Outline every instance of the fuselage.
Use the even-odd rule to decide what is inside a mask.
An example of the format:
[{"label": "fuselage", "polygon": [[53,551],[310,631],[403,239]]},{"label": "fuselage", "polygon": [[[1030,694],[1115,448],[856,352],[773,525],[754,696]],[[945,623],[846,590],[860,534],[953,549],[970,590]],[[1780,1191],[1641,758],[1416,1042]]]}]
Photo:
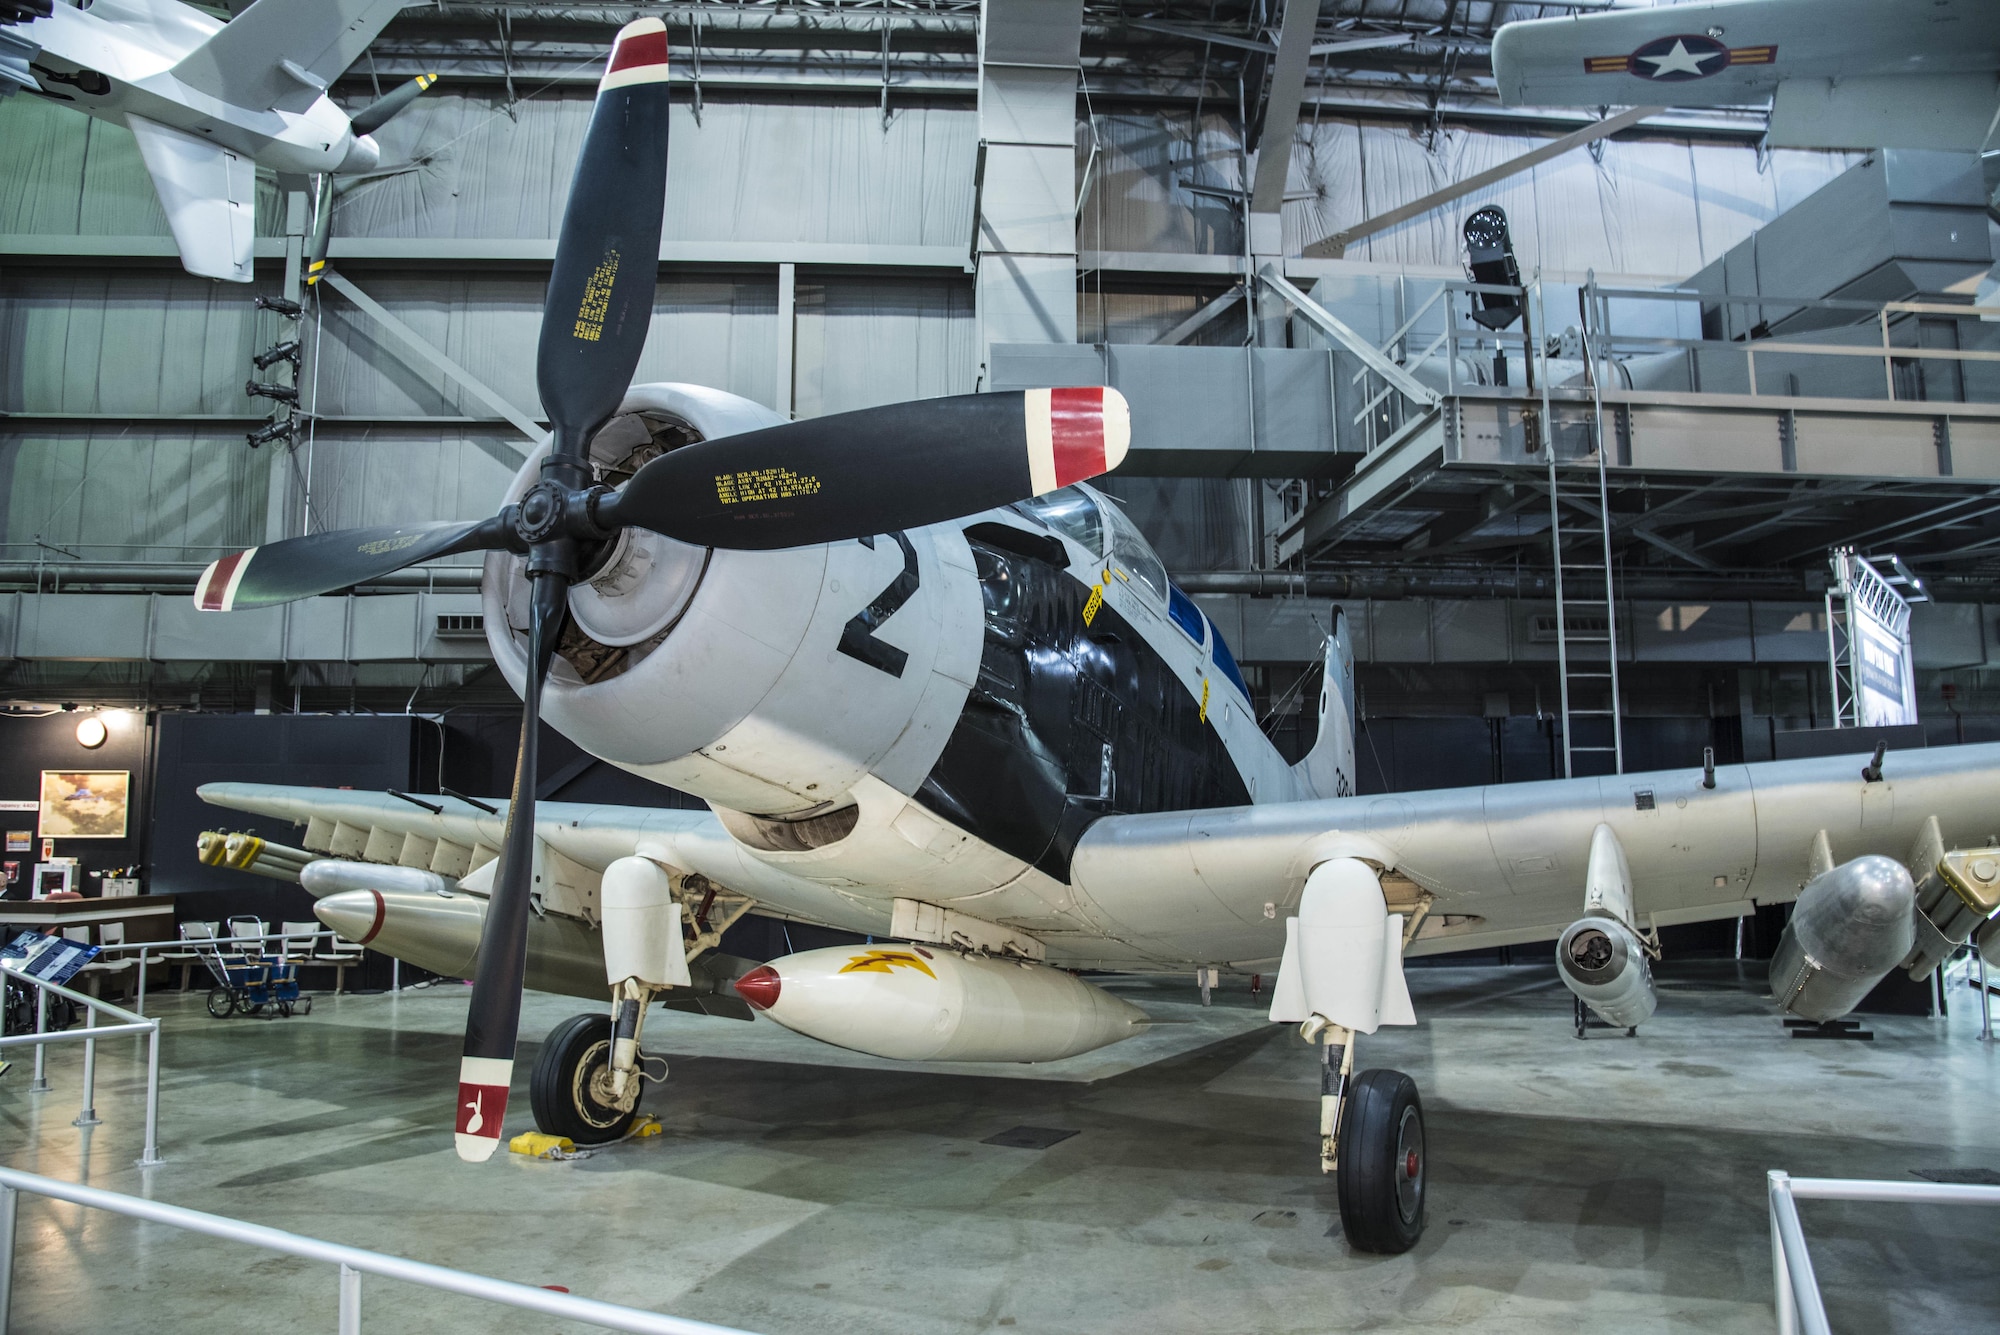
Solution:
[{"label": "fuselage", "polygon": [[[1080,487],[1025,505],[872,539],[768,552],[703,551],[635,530],[571,602],[573,624],[545,697],[544,717],[578,744],[610,763],[709,801],[729,836],[757,862],[885,908],[897,896],[947,904],[1028,930],[1089,930],[1071,888],[1071,864],[1084,833],[1104,816],[1228,807],[1309,796],[1301,779],[1262,734],[1227,646],[1193,601],[1169,585],[1159,560],[1112,501]],[[519,633],[527,584],[517,559],[496,554],[487,565],[487,626],[498,664],[518,686],[526,662]],[[649,400],[688,411],[687,403],[638,389],[628,408]]]},{"label": "fuselage", "polygon": [[98,0],[87,10],[58,2],[50,17],[35,20],[20,30],[42,49],[32,62],[44,97],[122,126],[129,115],[198,135],[277,171],[307,173],[367,171],[379,164],[379,148],[371,137],[354,135],[347,115],[322,94],[300,112],[239,107],[186,84],[171,73],[177,64],[223,26],[219,20],[175,0]]}]

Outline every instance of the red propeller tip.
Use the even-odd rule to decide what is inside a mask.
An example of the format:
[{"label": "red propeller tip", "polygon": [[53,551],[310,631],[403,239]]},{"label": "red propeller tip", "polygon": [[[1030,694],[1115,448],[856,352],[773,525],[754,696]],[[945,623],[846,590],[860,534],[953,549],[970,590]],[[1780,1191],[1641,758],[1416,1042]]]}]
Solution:
[{"label": "red propeller tip", "polygon": [[659,18],[642,18],[626,25],[616,37],[613,51],[600,84],[600,92],[643,83],[667,81],[669,62],[667,29]]},{"label": "red propeller tip", "polygon": [[227,611],[231,610],[244,574],[257,548],[223,557],[209,564],[198,581],[194,594],[194,602],[198,609],[205,611]]},{"label": "red propeller tip", "polygon": [[460,1158],[469,1162],[479,1162],[490,1158],[500,1143],[512,1072],[512,1060],[464,1056],[462,1060],[457,1096],[455,1147]]},{"label": "red propeller tip", "polygon": [[782,982],[779,972],[765,964],[735,980],[734,986],[739,995],[747,1002],[758,1010],[769,1010],[777,1001],[780,994]]},{"label": "red propeller tip", "polygon": [[1107,387],[1070,387],[1026,391],[1025,412],[1031,482],[1037,496],[1114,470],[1126,456],[1130,441],[1130,417],[1128,403],[1117,390]]}]

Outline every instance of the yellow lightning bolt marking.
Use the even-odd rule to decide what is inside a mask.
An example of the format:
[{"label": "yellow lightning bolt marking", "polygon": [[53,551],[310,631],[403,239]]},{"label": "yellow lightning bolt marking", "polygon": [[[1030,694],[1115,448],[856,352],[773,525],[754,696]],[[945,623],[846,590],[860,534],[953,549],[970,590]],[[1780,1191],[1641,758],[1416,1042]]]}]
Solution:
[{"label": "yellow lightning bolt marking", "polygon": [[1210,684],[1205,677],[1202,681],[1202,688],[1199,717],[1199,721],[1205,725],[1210,695]]},{"label": "yellow lightning bolt marking", "polygon": [[890,950],[871,950],[863,954],[852,957],[849,963],[840,969],[838,973],[866,972],[890,973],[895,967],[906,967],[915,969],[935,979],[936,975],[920,957],[911,952]]}]

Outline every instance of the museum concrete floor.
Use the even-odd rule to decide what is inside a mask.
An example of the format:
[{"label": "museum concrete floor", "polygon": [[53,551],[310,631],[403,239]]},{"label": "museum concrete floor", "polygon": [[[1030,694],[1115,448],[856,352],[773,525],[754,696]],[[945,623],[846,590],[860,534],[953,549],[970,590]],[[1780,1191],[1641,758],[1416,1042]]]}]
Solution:
[{"label": "museum concrete floor", "polygon": [[[1315,1173],[1316,1075],[1311,1053],[1290,1031],[1265,1024],[1240,984],[1203,1011],[1183,982],[1116,985],[1169,1024],[1125,1045],[1045,1068],[905,1067],[824,1048],[766,1023],[656,1016],[648,1045],[673,1057],[672,1081],[648,1100],[666,1133],[563,1164],[503,1154],[479,1168],[458,1164],[447,1132],[466,990],[458,985],[379,996],[322,997],[310,1018],[210,1020],[198,994],[155,996],[165,1023],[161,1168],[139,1171],[144,1049],[127,1039],[101,1045],[96,1131],[75,1130],[80,1054],[52,1049],[53,1092],[31,1096],[25,1060],[0,1080],[0,1157],[8,1165],[434,1262],[762,1332],[1254,1332],[1466,1328],[1484,1331],[1770,1331],[1772,1319],[1764,1172],[1885,1178],[1946,1166],[2000,1168],[1999,1056],[1978,1038],[1975,996],[1958,988],[1950,1020],[1874,1019],[1875,1043],[1788,1041],[1748,977],[1726,964],[1667,971],[1660,1014],[1639,1036],[1571,1037],[1568,998],[1546,969],[1412,970],[1420,1026],[1368,1040],[1363,1063],[1407,1069],[1423,1088],[1432,1150],[1428,1234],[1409,1256],[1352,1254],[1340,1238],[1333,1187]],[[337,1280],[329,1267],[44,1201],[23,1199],[13,1329],[36,1332],[333,1330]],[[1837,1331],[1989,1329],[2000,1315],[1988,1210],[1808,1203],[1804,1217]],[[364,1331],[556,1330],[549,1320],[371,1277],[364,1281]],[[524,1054],[579,1002],[531,995],[523,1022]],[[1076,1132],[1046,1150],[986,1143],[1019,1125]],[[519,1079],[509,1131],[530,1125]]]}]

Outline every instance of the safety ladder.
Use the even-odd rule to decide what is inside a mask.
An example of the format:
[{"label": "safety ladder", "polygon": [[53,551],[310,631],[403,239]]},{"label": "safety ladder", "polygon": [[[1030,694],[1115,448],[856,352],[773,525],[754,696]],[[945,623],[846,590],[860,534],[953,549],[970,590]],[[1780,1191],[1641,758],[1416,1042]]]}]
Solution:
[{"label": "safety ladder", "polygon": [[[1577,459],[1559,460],[1552,420],[1546,350],[1547,322],[1538,278],[1534,295],[1544,336],[1534,347],[1541,397],[1538,431],[1548,470],[1551,551],[1553,567],[1564,777],[1576,777],[1582,757],[1607,757],[1611,773],[1623,773],[1617,616],[1600,377],[1591,334],[1594,280],[1586,286],[1583,319],[1583,359],[1592,396],[1590,451]],[[1605,773],[1600,764],[1588,764],[1584,774]]]}]

